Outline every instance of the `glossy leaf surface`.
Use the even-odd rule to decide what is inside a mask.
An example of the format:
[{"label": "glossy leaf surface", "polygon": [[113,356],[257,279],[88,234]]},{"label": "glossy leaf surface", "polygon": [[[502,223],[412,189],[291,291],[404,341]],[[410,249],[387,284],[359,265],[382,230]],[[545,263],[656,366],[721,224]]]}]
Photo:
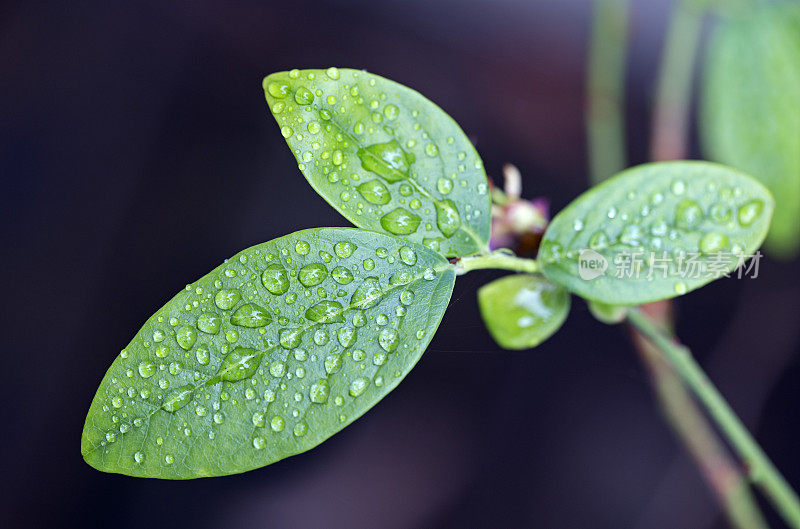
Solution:
[{"label": "glossy leaf surface", "polygon": [[585,298],[615,305],[639,304],[677,296],[697,288],[731,271],[757,250],[766,235],[773,209],[772,197],[764,186],[749,176],[721,165],[705,162],[666,162],[642,165],[625,171],[582,194],[553,219],[544,236],[538,258],[544,272],[552,281]]},{"label": "glossy leaf surface", "polygon": [[766,242],[766,249],[781,257],[788,258],[796,254],[800,245],[800,132],[800,5],[793,3],[761,8],[738,17],[723,19],[712,34],[705,64],[704,86],[700,117],[700,128],[707,157],[745,171],[761,181],[770,189],[776,201],[774,217]]},{"label": "glossy leaf surface", "polygon": [[306,179],[332,206],[359,227],[405,237],[449,256],[465,256],[488,248],[490,224],[490,198],[482,161],[460,127],[439,107],[415,91],[379,76],[356,70],[331,68],[327,70],[297,70],[275,73],[265,78],[263,85],[269,106]]},{"label": "glossy leaf surface", "polygon": [[312,448],[359,417],[398,384],[419,359],[438,326],[451,294],[455,276],[451,265],[438,254],[422,246],[382,234],[343,228],[323,228],[297,232],[244,250],[180,292],[149,319],[109,368],[91,405],[82,437],[82,452],[87,462],[99,470],[145,477],[181,479],[232,474],[260,467]]},{"label": "glossy leaf surface", "polygon": [[494,339],[502,348],[515,350],[532,348],[548,338],[560,328],[569,313],[570,303],[570,293],[541,276],[514,274],[495,280],[479,289],[478,298],[481,314],[487,328]]}]

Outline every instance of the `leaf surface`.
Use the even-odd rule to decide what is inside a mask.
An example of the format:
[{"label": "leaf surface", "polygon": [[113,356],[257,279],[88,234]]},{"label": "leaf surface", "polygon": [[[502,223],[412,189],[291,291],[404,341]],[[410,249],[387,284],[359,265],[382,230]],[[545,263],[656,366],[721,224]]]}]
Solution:
[{"label": "leaf surface", "polygon": [[99,470],[143,477],[182,479],[230,474],[251,470],[314,447],[352,422],[392,390],[420,358],[439,324],[455,283],[452,266],[440,255],[420,245],[385,235],[348,228],[322,228],[302,231],[245,249],[180,292],[148,320],[115,360],[100,385],[87,416],[82,439],[82,452],[87,462]]},{"label": "leaf surface", "polygon": [[295,70],[270,74],[263,82],[267,102],[302,172],[313,188],[335,208],[358,227],[405,237],[449,256],[464,256],[487,249],[491,219],[487,180],[481,159],[460,127],[439,107],[415,91],[382,77],[357,70],[331,68],[327,70]]},{"label": "leaf surface", "polygon": [[733,270],[758,249],[768,230],[774,204],[769,191],[755,179],[725,166],[706,162],[681,161],[646,164],[622,172],[578,197],[554,218],[544,235],[538,258],[543,271],[552,281],[585,298],[613,305],[628,305],[645,303],[677,296],[695,289]]},{"label": "leaf surface", "polygon": [[478,289],[478,299],[482,318],[495,341],[503,348],[516,350],[532,348],[548,338],[560,328],[569,313],[570,303],[570,296],[568,292],[541,276],[534,275],[514,274],[496,280]]},{"label": "leaf surface", "polygon": [[766,242],[766,249],[780,257],[792,258],[800,247],[800,122],[800,5],[792,3],[759,8],[742,16],[723,19],[712,34],[705,63],[700,119],[700,129],[705,150],[709,158],[745,171],[761,181],[769,188],[776,200],[775,214]]}]

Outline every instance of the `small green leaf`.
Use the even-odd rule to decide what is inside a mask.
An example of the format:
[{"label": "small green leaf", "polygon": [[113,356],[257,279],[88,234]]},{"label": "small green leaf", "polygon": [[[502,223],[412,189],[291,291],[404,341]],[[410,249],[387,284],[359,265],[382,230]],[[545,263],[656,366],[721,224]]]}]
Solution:
[{"label": "small green leaf", "polygon": [[395,387],[420,358],[438,326],[449,301],[455,278],[453,267],[438,254],[422,246],[382,234],[347,228],[322,228],[297,232],[244,250],[180,292],[152,316],[110,366],[91,405],[84,428],[81,449],[86,462],[99,470],[143,477],[181,479],[232,474],[257,468],[312,448],[354,421]]},{"label": "small green leaf", "polygon": [[327,70],[295,70],[270,74],[262,83],[269,106],[306,179],[337,210],[359,227],[405,237],[448,256],[463,256],[487,250],[490,230],[490,197],[482,161],[460,127],[439,107],[415,91],[379,76],[356,70],[331,68]]},{"label": "small green leaf", "polygon": [[585,298],[614,305],[634,305],[674,297],[695,289],[733,270],[758,249],[768,229],[773,209],[773,200],[766,188],[751,177],[732,169],[712,163],[683,161],[646,164],[624,171],[581,195],[552,220],[543,238],[538,259],[544,272],[552,281]]},{"label": "small green leaf", "polygon": [[609,325],[620,323],[626,319],[629,309],[627,306],[619,305],[613,305],[591,300],[587,300],[587,304],[592,315],[598,320]]},{"label": "small green leaf", "polygon": [[774,218],[764,247],[777,256],[788,259],[795,255],[800,247],[800,112],[800,4],[786,3],[782,5],[760,7],[741,16],[723,19],[711,35],[706,63],[699,124],[707,157],[747,172],[764,183],[771,190],[776,202]]},{"label": "small green leaf", "polygon": [[548,338],[560,328],[568,314],[570,306],[570,297],[569,293],[541,276],[516,274],[498,279],[480,288],[478,298],[481,314],[487,328],[496,342],[505,349],[526,349],[534,347]]}]

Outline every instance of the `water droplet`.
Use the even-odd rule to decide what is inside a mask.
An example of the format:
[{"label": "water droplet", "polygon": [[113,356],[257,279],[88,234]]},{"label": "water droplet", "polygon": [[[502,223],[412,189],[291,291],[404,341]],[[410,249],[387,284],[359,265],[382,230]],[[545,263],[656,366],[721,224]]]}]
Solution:
[{"label": "water droplet", "polygon": [[444,195],[448,194],[452,191],[453,187],[453,182],[450,178],[440,177],[437,182],[437,189],[440,193]]},{"label": "water droplet", "polygon": [[192,400],[193,394],[195,389],[193,385],[188,384],[174,390],[167,396],[162,404],[162,408],[167,411],[172,413],[183,407]]},{"label": "water droplet", "polygon": [[270,95],[275,98],[282,99],[286,97],[290,92],[290,86],[284,83],[272,82],[268,84],[267,89]]},{"label": "water droplet", "polygon": [[302,329],[283,329],[279,331],[279,341],[282,347],[286,349],[292,349],[297,347],[300,345],[302,338]]},{"label": "water droplet", "polygon": [[435,143],[428,143],[425,148],[425,152],[427,156],[431,157],[435,157],[439,155],[439,150]]},{"label": "water droplet", "polygon": [[351,298],[350,303],[351,306],[362,309],[367,309],[376,305],[379,301],[383,294],[378,277],[367,277],[363,281],[354,292]]},{"label": "water droplet", "polygon": [[383,329],[379,334],[378,340],[379,344],[386,352],[390,353],[396,349],[399,344],[399,336],[396,330],[392,329]]},{"label": "water droplet", "polygon": [[751,200],[740,207],[737,214],[738,220],[741,226],[746,227],[751,225],[761,214],[763,207],[763,202],[760,200]]},{"label": "water droplet", "polygon": [[308,242],[304,241],[301,240],[296,243],[295,248],[296,253],[300,255],[305,255],[309,253],[310,249],[310,245]]},{"label": "water droplet", "polygon": [[671,184],[670,188],[673,194],[678,195],[682,195],[685,191],[686,190],[686,186],[684,182],[680,180],[676,180]]},{"label": "water droplet", "polygon": [[339,329],[337,334],[337,338],[341,346],[345,348],[349,347],[355,343],[357,336],[356,329],[348,327],[343,327]]},{"label": "water droplet", "polygon": [[293,430],[293,434],[298,437],[302,437],[303,436],[307,433],[308,429],[308,425],[307,424],[303,422],[298,422],[300,423],[296,424]]},{"label": "water droplet", "polygon": [[305,311],[305,316],[308,320],[323,324],[341,323],[345,321],[343,314],[343,308],[340,302],[325,300],[314,305]]},{"label": "water droplet", "polygon": [[677,282],[674,287],[674,291],[678,294],[684,294],[687,292],[688,288],[686,284],[682,282]]},{"label": "water droplet", "polygon": [[701,207],[696,201],[689,199],[685,199],[677,206],[675,224],[679,227],[685,229],[693,229],[699,224],[703,217],[703,212]]},{"label": "water droplet", "polygon": [[412,304],[415,296],[413,291],[407,290],[404,291],[400,293],[400,302],[405,305],[408,306]]},{"label": "water droplet", "polygon": [[156,366],[150,362],[144,361],[139,364],[138,369],[139,373],[142,378],[148,378],[154,375],[156,371]]},{"label": "water droplet", "polygon": [[328,375],[338,372],[342,365],[342,357],[341,353],[334,355],[330,355],[325,359],[324,364],[326,372]]},{"label": "water droplet", "polygon": [[388,120],[392,120],[396,119],[399,114],[399,108],[393,104],[388,104],[384,109],[384,114]]},{"label": "water droplet", "polygon": [[303,86],[299,86],[295,92],[294,98],[296,102],[300,105],[308,105],[312,103],[314,99],[314,94],[307,88]]},{"label": "water droplet", "polygon": [[339,70],[335,67],[331,67],[326,70],[326,74],[330,79],[334,80],[338,80],[340,75]]},{"label": "water droplet", "polygon": [[318,121],[312,121],[308,123],[307,128],[308,132],[312,134],[316,134],[320,132],[321,128],[321,127]]},{"label": "water droplet", "polygon": [[282,295],[289,289],[290,283],[285,269],[280,264],[271,264],[264,271],[261,278],[263,286],[271,293],[274,295]]},{"label": "water droplet", "polygon": [[329,383],[327,379],[320,379],[311,386],[309,394],[309,398],[312,403],[322,404],[328,401],[330,390]]},{"label": "water droplet", "polygon": [[379,205],[384,205],[389,203],[391,199],[390,193],[387,187],[377,179],[360,184],[357,188],[359,192],[368,202]]},{"label": "water droplet", "polygon": [[252,422],[255,427],[264,427],[266,423],[265,422],[265,417],[263,412],[257,411],[252,415]]},{"label": "water droplet", "polygon": [[323,346],[327,344],[329,340],[329,334],[327,330],[323,329],[318,329],[314,334],[313,339],[315,343],[319,346]]},{"label": "water droplet", "polygon": [[140,464],[145,460],[145,456],[144,452],[140,451],[136,451],[134,455],[134,459],[135,463]]},{"label": "water droplet", "polygon": [[699,245],[699,249],[702,253],[707,254],[716,253],[722,251],[727,245],[729,240],[727,236],[723,234],[714,232],[711,232],[704,235],[700,240]]},{"label": "water droplet", "polygon": [[322,263],[312,263],[304,267],[299,271],[298,276],[299,281],[305,286],[308,287],[314,286],[322,282],[327,277],[328,273],[327,269]]},{"label": "water droplet", "polygon": [[632,246],[640,246],[640,237],[644,234],[640,226],[636,224],[631,224],[624,227],[620,235],[620,242]]},{"label": "water droplet", "polygon": [[363,169],[370,171],[380,176],[391,183],[397,182],[407,177],[408,171],[413,160],[413,155],[403,151],[399,143],[395,139],[388,142],[376,144],[364,148],[360,148],[357,152],[359,158]]},{"label": "water droplet", "polygon": [[266,447],[266,441],[263,437],[259,436],[255,436],[253,440],[253,446],[256,450],[260,450]]},{"label": "water droplet", "polygon": [[176,334],[176,339],[180,347],[185,350],[189,350],[194,344],[196,340],[196,332],[194,328],[187,325],[178,330]]},{"label": "water droplet", "polygon": [[[408,235],[416,231],[422,219],[417,215],[408,211],[401,207],[399,207],[381,217],[380,223],[383,228],[393,234],[398,235]],[[437,211],[438,214],[438,206]]]},{"label": "water droplet", "polygon": [[272,317],[265,309],[253,303],[247,303],[238,308],[231,317],[230,321],[233,325],[251,328],[256,328],[263,327],[272,322]]},{"label": "water droplet", "polygon": [[218,292],[215,297],[215,303],[217,307],[223,310],[228,310],[232,308],[241,300],[241,296],[239,292],[235,290],[229,290],[223,289]]},{"label": "water droplet", "polygon": [[417,261],[417,257],[416,253],[414,249],[408,246],[404,246],[399,249],[399,254],[401,261],[405,264],[409,266],[413,266]]},{"label": "water droplet", "polygon": [[331,277],[339,284],[348,284],[353,281],[353,276],[351,272],[345,267],[340,266],[333,269],[331,273]]},{"label": "water droplet", "polygon": [[404,285],[410,283],[414,277],[412,273],[406,270],[399,270],[391,275],[389,281],[390,285]]},{"label": "water droplet", "polygon": [[434,202],[437,220],[437,226],[442,233],[448,238],[455,234],[461,225],[460,216],[455,204],[452,200],[448,199]]},{"label": "water droplet", "polygon": [[362,263],[364,270],[369,271],[374,269],[375,268],[375,264],[372,258],[366,258]]},{"label": "water droplet", "polygon": [[349,394],[353,397],[357,397],[364,393],[369,383],[369,379],[363,377],[359,377],[352,381],[349,387]]},{"label": "water droplet", "polygon": [[262,357],[262,352],[247,348],[237,347],[234,350],[225,356],[220,366],[218,373],[220,380],[231,382],[235,382],[254,375],[260,364]]},{"label": "water droplet", "polygon": [[601,230],[599,230],[592,235],[589,241],[589,247],[594,250],[602,249],[608,246],[609,239],[606,233]]},{"label": "water droplet", "polygon": [[423,279],[430,281],[434,280],[436,277],[435,271],[431,268],[428,268],[424,270],[423,275]]},{"label": "water droplet", "polygon": [[217,314],[211,313],[203,313],[197,320],[196,325],[199,330],[207,334],[218,334],[221,323],[221,318]]},{"label": "water droplet", "polygon": [[280,432],[284,430],[285,426],[285,420],[280,416],[275,415],[271,420],[270,425],[271,429],[276,432]]},{"label": "water droplet", "polygon": [[351,256],[352,254],[357,248],[355,244],[348,242],[339,242],[334,245],[334,251],[339,258],[345,259]]}]

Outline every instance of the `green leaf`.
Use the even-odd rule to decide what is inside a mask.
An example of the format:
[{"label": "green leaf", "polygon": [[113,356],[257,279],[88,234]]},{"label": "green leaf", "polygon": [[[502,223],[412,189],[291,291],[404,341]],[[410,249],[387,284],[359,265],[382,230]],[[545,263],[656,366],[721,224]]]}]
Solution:
[{"label": "green leaf", "polygon": [[114,361],[97,391],[86,420],[81,446],[85,461],[99,470],[144,477],[182,479],[231,474],[257,468],[312,448],[355,420],[395,387],[421,357],[440,322],[454,286],[454,269],[442,256],[422,246],[382,234],[343,228],[322,228],[297,232],[244,250],[180,292],[150,318]]},{"label": "green leaf", "polygon": [[553,219],[544,236],[538,258],[543,271],[552,281],[585,298],[615,305],[639,304],[674,297],[695,289],[733,270],[759,247],[768,229],[774,205],[773,200],[767,189],[753,178],[727,167],[707,162],[681,161],[647,164],[624,171],[581,195]]},{"label": "green leaf", "polygon": [[610,324],[618,324],[625,320],[627,316],[629,307],[621,305],[613,305],[596,301],[587,300],[587,304],[591,313],[595,318],[603,323]]},{"label": "green leaf", "polygon": [[744,16],[725,19],[716,27],[711,37],[706,61],[701,105],[700,128],[707,157],[751,173],[769,188],[776,200],[774,218],[765,245],[767,250],[782,258],[792,258],[800,248],[800,121],[800,5],[792,3],[747,11]]},{"label": "green leaf", "polygon": [[316,191],[335,208],[358,227],[406,237],[448,256],[462,256],[487,250],[490,230],[490,197],[482,161],[461,128],[439,107],[415,91],[379,76],[356,70],[331,68],[327,70],[296,70],[271,74],[264,79],[263,85],[269,106],[305,177]]},{"label": "green leaf", "polygon": [[503,348],[516,350],[532,348],[544,341],[559,329],[567,317],[570,306],[570,296],[568,292],[539,275],[514,274],[498,279],[480,288],[478,292],[478,299],[482,318],[495,341]]}]

